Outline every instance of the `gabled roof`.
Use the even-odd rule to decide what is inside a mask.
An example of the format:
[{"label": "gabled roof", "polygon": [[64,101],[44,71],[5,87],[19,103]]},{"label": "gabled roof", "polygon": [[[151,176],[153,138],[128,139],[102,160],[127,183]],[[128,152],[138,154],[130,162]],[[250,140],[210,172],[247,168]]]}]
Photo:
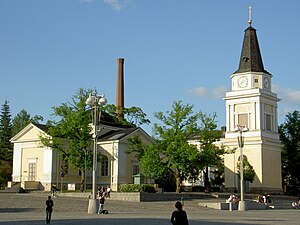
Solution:
[{"label": "gabled roof", "polygon": [[262,59],[259,46],[258,39],[256,33],[256,29],[251,26],[251,23],[250,25],[245,31],[242,49],[239,66],[238,70],[233,74],[239,73],[250,72],[262,72],[270,74],[264,68]]},{"label": "gabled roof", "polygon": [[32,123],[32,124],[38,128],[46,133],[48,132],[49,128],[49,126],[47,125],[42,124]]},{"label": "gabled roof", "polygon": [[[108,126],[104,126],[104,130],[106,130],[107,131],[99,134],[101,135],[98,139],[98,141],[109,141],[120,140],[135,132],[140,131],[145,136],[150,139],[152,138],[143,130],[144,129],[137,127],[131,128],[124,128],[111,126],[107,125]],[[47,134],[49,127],[49,126],[41,124],[31,123],[30,123],[17,134],[9,141],[14,142],[16,142],[27,133],[32,129],[34,128],[38,129],[41,133]]]},{"label": "gabled roof", "polygon": [[112,130],[108,132],[103,135],[101,135],[98,139],[98,141],[106,141],[119,140],[131,133],[138,128],[128,128],[126,129],[116,130]]},{"label": "gabled roof", "polygon": [[98,141],[102,142],[107,141],[121,140],[129,135],[134,133],[138,131],[142,132],[142,133],[150,139],[152,138],[141,128],[137,127],[134,128],[127,128],[119,130],[111,130],[111,131],[106,133],[98,138]]},{"label": "gabled roof", "polygon": [[12,143],[17,141],[26,134],[30,131],[35,128],[39,130],[42,133],[48,134],[47,133],[49,127],[46,125],[39,124],[33,123],[31,123],[29,124],[13,137],[10,140]]}]

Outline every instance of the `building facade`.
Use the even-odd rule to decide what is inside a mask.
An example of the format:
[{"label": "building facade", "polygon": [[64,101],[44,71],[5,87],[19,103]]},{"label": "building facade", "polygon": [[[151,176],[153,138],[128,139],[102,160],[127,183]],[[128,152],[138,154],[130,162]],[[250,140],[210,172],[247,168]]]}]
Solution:
[{"label": "building facade", "polygon": [[[52,185],[56,185],[60,189],[66,189],[70,186],[80,188],[81,171],[68,166],[68,172],[62,175],[62,163],[56,150],[43,146],[40,140],[40,136],[47,136],[47,126],[38,124],[31,123],[10,140],[14,144],[13,157],[13,166],[12,183],[21,183],[21,187],[25,189],[50,191]],[[106,126],[103,127],[103,132],[98,140],[98,151],[102,156],[97,166],[97,184],[101,186],[110,186],[113,191],[117,191],[120,184],[127,183],[133,183],[133,176],[139,173],[139,163],[134,153],[127,154],[128,138],[138,135],[142,142],[146,143],[150,141],[150,136],[140,128],[122,128],[114,126]],[[91,187],[92,181],[92,174],[90,169],[86,176],[87,185]]]},{"label": "building facade", "polygon": [[240,159],[241,153],[237,143],[237,134],[235,129],[238,125],[247,128],[248,131],[242,133],[244,140],[243,155],[253,167],[256,175],[253,183],[250,183],[250,192],[271,192],[282,193],[281,163],[281,145],[278,132],[278,105],[279,100],[276,93],[272,92],[272,75],[264,69],[257,36],[256,31],[252,26],[250,20],[249,26],[245,31],[240,60],[238,70],[230,76],[231,82],[231,91],[227,92],[224,98],[226,105],[226,130],[225,137],[220,143],[233,151],[224,156],[225,170],[225,185],[226,189],[231,190],[239,189],[239,181],[237,164]]}]

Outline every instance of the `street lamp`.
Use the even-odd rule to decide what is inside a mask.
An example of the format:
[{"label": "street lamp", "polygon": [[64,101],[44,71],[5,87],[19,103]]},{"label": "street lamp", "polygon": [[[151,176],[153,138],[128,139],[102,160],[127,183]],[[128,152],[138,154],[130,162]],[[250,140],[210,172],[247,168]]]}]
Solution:
[{"label": "street lamp", "polygon": [[107,102],[106,98],[104,98],[104,94],[98,96],[96,92],[90,94],[86,101],[86,105],[90,106],[92,110],[93,135],[94,144],[93,147],[93,161],[92,182],[92,197],[89,201],[88,212],[90,214],[96,214],[98,210],[97,191],[97,148],[98,128],[100,120],[101,114],[101,106],[105,105]]},{"label": "street lamp", "polygon": [[247,210],[247,206],[245,201],[244,200],[244,173],[243,156],[244,138],[242,134],[244,133],[242,132],[246,132],[249,130],[246,126],[242,125],[237,125],[234,131],[237,132],[239,132],[239,136],[237,137],[238,141],[238,145],[240,150],[240,199],[238,209],[240,211],[245,211]]}]

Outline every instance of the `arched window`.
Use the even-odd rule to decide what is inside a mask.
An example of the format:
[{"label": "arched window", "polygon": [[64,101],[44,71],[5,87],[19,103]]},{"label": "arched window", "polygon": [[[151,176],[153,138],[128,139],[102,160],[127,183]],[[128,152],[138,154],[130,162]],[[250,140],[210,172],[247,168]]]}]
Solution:
[{"label": "arched window", "polygon": [[100,167],[101,165],[101,176],[108,176],[108,157],[104,155],[102,155],[101,158]]}]

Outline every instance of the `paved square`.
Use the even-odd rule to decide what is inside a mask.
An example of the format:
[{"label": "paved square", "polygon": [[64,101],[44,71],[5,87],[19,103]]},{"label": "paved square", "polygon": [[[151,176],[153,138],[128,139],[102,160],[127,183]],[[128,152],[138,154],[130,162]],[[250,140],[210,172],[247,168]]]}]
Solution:
[{"label": "paved square", "polygon": [[[174,209],[175,200],[166,202],[145,202],[141,203],[117,201],[108,199],[105,203],[105,209],[109,210],[109,214],[105,215],[93,215],[87,214],[88,199],[78,198],[60,197],[54,199],[54,209],[51,224],[63,225],[64,224],[80,225],[87,224],[92,225],[96,224],[113,225],[121,224],[124,225],[163,225],[170,224],[170,217],[171,213]],[[300,210],[289,209],[283,210],[250,210],[245,212],[235,211],[225,211],[210,209],[198,206],[199,201],[205,200],[195,200],[191,201],[185,201],[184,209],[187,211],[190,225],[219,225],[242,224],[261,224],[300,225]],[[44,193],[19,194],[5,193],[0,193],[0,224],[19,225],[26,225],[45,224],[45,204],[48,194]]]}]

